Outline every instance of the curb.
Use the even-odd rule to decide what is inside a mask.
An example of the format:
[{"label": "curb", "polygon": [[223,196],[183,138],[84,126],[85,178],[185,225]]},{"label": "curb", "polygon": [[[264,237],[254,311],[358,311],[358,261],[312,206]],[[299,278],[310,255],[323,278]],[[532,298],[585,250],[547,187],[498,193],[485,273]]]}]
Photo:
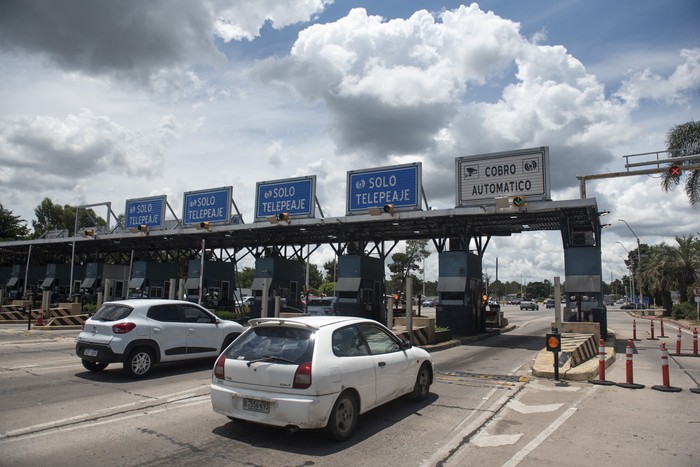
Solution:
[{"label": "curb", "polygon": [[474,335],[456,337],[448,341],[430,345],[421,345],[420,347],[429,352],[433,352],[471,343],[480,340],[507,332],[512,331],[516,326],[512,324],[500,329],[497,329]]}]

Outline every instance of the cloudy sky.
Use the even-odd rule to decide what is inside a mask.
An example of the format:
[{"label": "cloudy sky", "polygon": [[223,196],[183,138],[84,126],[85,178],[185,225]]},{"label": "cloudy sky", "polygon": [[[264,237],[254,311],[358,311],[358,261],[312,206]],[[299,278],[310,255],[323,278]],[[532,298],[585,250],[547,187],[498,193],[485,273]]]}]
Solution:
[{"label": "cloudy sky", "polygon": [[[233,185],[234,198],[247,223],[253,219],[256,182],[316,174],[318,199],[326,216],[344,216],[346,171],[421,161],[423,185],[431,207],[454,207],[454,161],[456,157],[542,146],[550,147],[553,200],[579,199],[578,175],[625,171],[625,155],[662,151],[670,127],[700,118],[700,4],[695,0],[578,1],[494,0],[471,4],[450,1],[270,0],[121,0],[0,0],[0,204],[31,223],[35,207],[47,196],[60,205],[111,202],[116,213],[121,215],[126,199],[165,195],[175,212],[181,212],[183,192]],[[625,219],[644,244],[672,243],[674,236],[700,233],[700,211],[690,207],[682,189],[663,193],[658,176],[638,176],[588,182],[587,191],[609,215],[603,237],[604,281],[626,274],[622,256],[637,246],[635,238],[621,219]],[[490,242],[484,268],[493,279],[498,256],[500,280],[534,281],[564,275],[560,233],[534,232]],[[437,254],[426,262],[427,278],[437,276]],[[331,257],[323,249],[311,261],[321,264]]]}]

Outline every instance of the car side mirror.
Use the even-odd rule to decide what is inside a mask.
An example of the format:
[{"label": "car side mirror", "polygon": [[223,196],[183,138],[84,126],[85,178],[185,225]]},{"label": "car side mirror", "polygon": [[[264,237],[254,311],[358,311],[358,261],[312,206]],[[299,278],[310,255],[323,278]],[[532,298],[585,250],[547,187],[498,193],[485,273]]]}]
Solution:
[{"label": "car side mirror", "polygon": [[412,344],[410,340],[405,340],[401,342],[401,349],[404,350],[412,348],[413,345]]}]

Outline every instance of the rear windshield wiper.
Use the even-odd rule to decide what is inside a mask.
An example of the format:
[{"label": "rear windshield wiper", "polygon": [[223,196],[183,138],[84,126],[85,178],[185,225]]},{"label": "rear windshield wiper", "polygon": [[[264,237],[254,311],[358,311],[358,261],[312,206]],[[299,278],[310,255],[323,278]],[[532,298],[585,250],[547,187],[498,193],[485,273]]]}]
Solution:
[{"label": "rear windshield wiper", "polygon": [[249,368],[253,363],[262,362],[280,361],[293,364],[296,364],[296,362],[286,358],[277,356],[268,355],[264,355],[260,358],[254,359],[249,361],[246,363]]}]

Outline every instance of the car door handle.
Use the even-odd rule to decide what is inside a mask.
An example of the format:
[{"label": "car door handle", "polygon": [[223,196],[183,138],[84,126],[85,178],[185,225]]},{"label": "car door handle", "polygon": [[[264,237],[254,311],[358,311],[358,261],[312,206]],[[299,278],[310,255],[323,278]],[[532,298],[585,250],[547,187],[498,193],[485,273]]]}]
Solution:
[{"label": "car door handle", "polygon": [[156,327],[152,329],[154,334],[159,334],[161,333],[161,329]]},{"label": "car door handle", "polygon": [[378,362],[378,366],[381,367],[385,367],[386,365],[386,363],[384,362]]},{"label": "car door handle", "polygon": [[196,331],[192,328],[188,328],[187,334],[190,335],[196,334],[195,333]]}]

